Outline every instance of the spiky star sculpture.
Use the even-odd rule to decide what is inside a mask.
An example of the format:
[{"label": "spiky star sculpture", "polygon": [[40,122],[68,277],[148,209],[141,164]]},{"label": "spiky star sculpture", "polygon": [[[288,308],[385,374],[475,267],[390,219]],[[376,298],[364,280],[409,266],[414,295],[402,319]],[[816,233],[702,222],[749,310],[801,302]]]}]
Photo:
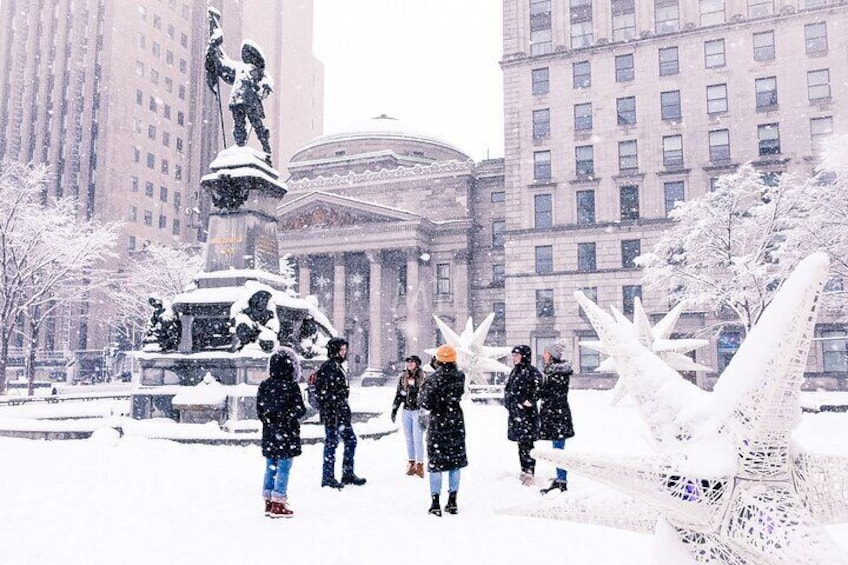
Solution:
[{"label": "spiky star sculpture", "polygon": [[[672,332],[684,308],[684,303],[680,302],[659,321],[653,328],[640,300],[637,296],[634,302],[634,310],[632,323],[614,307],[611,309],[618,323],[631,331],[639,343],[656,354],[661,359],[672,368],[678,371],[698,371],[711,372],[711,368],[693,361],[686,353],[709,344],[708,340],[700,339],[671,339]],[[595,369],[599,372],[616,372],[615,359],[609,355],[609,347],[605,342],[597,340],[580,341],[579,345],[606,355],[606,359]],[[611,404],[616,405],[627,392],[623,380],[619,378],[614,389]]]},{"label": "spiky star sculpture", "polygon": [[757,564],[848,564],[848,555],[827,536],[822,524],[848,520],[848,458],[808,453],[792,442],[792,432],[800,417],[799,393],[815,324],[817,303],[828,273],[828,258],[819,252],[803,260],[784,284],[721,376],[712,393],[704,392],[685,380],[635,338],[628,328],[579,293],[574,294],[614,359],[619,372],[657,443],[655,454],[637,457],[583,455],[551,450],[534,450],[534,455],[607,484],[629,495],[619,500],[613,513],[569,502],[566,494],[556,506],[518,510],[519,514],[584,521],[645,531],[655,524],[656,531],[670,534],[673,546],[665,546],[658,562],[668,562],[666,552],[688,555],[694,563]]},{"label": "spiky star sculpture", "polygon": [[[496,360],[509,355],[511,348],[490,346],[484,344],[494,317],[494,313],[490,313],[478,327],[474,329],[472,318],[468,318],[464,329],[461,334],[457,334],[440,319],[434,315],[435,320],[446,343],[455,348],[457,352],[457,365],[466,374],[467,384],[487,384],[484,373],[503,372],[509,373],[512,368]],[[431,355],[435,354],[436,349],[429,349],[424,351]]]}]

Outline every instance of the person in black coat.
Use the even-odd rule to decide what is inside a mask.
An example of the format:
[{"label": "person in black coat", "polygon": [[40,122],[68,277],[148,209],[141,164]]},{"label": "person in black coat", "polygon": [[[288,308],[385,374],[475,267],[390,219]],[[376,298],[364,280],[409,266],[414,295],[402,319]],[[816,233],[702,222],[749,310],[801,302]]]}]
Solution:
[{"label": "person in black coat", "polygon": [[504,404],[508,412],[508,439],[518,443],[518,452],[521,469],[521,481],[526,487],[533,483],[535,468],[535,460],[529,455],[534,446],[534,441],[539,438],[539,418],[537,406],[538,396],[538,387],[541,380],[541,373],[531,364],[532,353],[529,345],[517,345],[512,350],[514,367],[507,380],[504,393]]},{"label": "person in black coat", "polygon": [[[367,480],[354,474],[354,458],[357,441],[351,422],[351,411],[349,403],[349,385],[347,373],[343,365],[347,355],[348,342],[342,338],[335,337],[329,340],[327,346],[327,359],[318,370],[315,383],[315,387],[319,403],[320,418],[325,428],[324,457],[322,477],[322,486],[340,489],[345,485],[363,485]],[[335,470],[336,450],[340,440],[344,442],[341,482],[335,479]]]},{"label": "person in black coat", "polygon": [[[546,348],[543,354],[544,368],[540,393],[541,402],[540,413],[540,438],[552,441],[554,449],[564,449],[565,440],[574,436],[572,417],[568,400],[570,377],[573,373],[571,363],[563,358],[565,349],[563,343],[554,343]],[[557,476],[548,487],[541,490],[543,494],[554,490],[567,491],[567,473],[565,469],[557,468]]]},{"label": "person in black coat", "polygon": [[421,387],[426,377],[421,367],[421,359],[416,354],[405,358],[406,368],[399,376],[398,383],[391,413],[391,421],[395,422],[399,408],[403,404],[402,423],[405,435],[408,459],[406,475],[424,477],[423,431],[418,403]]},{"label": "person in black coat", "polygon": [[306,410],[298,383],[300,375],[300,366],[296,353],[288,348],[281,348],[269,358],[269,377],[259,384],[256,403],[258,417],[263,424],[261,446],[263,455],[266,459],[266,466],[263,491],[266,515],[274,518],[290,517],[294,514],[287,504],[287,486],[293,458],[301,454],[301,444],[299,419],[306,415]]},{"label": "person in black coat", "polygon": [[447,471],[449,476],[448,501],[444,510],[452,515],[458,513],[457,498],[460,481],[460,469],[467,466],[464,417],[460,403],[465,387],[465,375],[456,365],[456,350],[448,345],[441,345],[437,351],[438,369],[424,381],[419,399],[419,408],[429,411],[429,421],[427,431],[428,470],[430,474],[431,504],[428,513],[438,516],[442,515],[439,499],[442,485],[442,473]]}]

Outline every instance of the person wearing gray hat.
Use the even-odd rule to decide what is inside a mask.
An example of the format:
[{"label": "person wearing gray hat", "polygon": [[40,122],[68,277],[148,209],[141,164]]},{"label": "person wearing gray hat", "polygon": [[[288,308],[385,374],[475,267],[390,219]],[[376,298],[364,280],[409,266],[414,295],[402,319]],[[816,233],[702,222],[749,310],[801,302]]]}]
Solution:
[{"label": "person wearing gray hat", "polygon": [[[540,439],[552,441],[554,449],[564,449],[566,439],[574,436],[572,417],[568,400],[570,377],[573,373],[570,361],[564,359],[565,347],[562,342],[555,342],[545,348],[543,355],[544,367],[539,393],[541,402],[539,415],[540,419]],[[548,487],[541,490],[543,494],[556,490],[563,491],[567,490],[567,473],[565,469],[557,468],[557,475]]]}]

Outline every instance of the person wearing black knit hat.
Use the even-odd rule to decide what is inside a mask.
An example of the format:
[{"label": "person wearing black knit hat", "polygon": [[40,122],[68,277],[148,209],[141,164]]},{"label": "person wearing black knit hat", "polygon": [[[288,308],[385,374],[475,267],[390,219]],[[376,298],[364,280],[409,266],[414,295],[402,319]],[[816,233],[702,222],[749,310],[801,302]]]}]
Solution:
[{"label": "person wearing black knit hat", "polygon": [[504,392],[504,405],[508,411],[508,439],[518,443],[518,452],[521,469],[521,483],[528,487],[533,483],[535,470],[535,460],[529,455],[534,446],[534,441],[539,438],[539,416],[537,407],[538,397],[538,387],[541,380],[541,373],[531,364],[532,352],[529,345],[517,345],[512,350],[514,367],[507,380]]},{"label": "person wearing black knit hat", "polygon": [[405,436],[408,459],[406,474],[410,476],[416,475],[423,479],[424,475],[424,464],[423,429],[420,419],[421,413],[418,406],[419,394],[425,378],[425,374],[421,368],[421,359],[416,355],[412,355],[405,358],[406,368],[399,376],[398,383],[391,413],[392,422],[395,422],[399,408],[403,403],[402,422]]}]

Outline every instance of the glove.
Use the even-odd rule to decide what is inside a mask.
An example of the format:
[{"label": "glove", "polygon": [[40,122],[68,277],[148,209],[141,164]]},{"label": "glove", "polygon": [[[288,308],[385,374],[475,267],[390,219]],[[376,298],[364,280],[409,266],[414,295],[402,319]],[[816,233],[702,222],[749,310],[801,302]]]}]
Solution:
[{"label": "glove", "polygon": [[420,412],[418,417],[419,423],[422,429],[425,430],[428,428],[430,416],[428,412]]},{"label": "glove", "polygon": [[397,413],[394,409],[391,413],[391,421],[394,423],[396,421],[396,417]]}]

